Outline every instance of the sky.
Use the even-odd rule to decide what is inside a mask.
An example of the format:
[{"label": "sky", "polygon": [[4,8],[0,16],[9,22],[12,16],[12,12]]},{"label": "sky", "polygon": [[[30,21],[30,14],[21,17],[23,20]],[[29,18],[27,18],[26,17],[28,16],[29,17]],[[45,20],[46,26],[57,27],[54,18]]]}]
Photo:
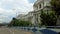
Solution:
[{"label": "sky", "polygon": [[8,22],[11,21],[11,20],[14,16],[15,18],[17,14],[27,14],[28,12],[33,11],[33,5],[35,1],[36,0],[0,0],[0,23],[4,22]]}]

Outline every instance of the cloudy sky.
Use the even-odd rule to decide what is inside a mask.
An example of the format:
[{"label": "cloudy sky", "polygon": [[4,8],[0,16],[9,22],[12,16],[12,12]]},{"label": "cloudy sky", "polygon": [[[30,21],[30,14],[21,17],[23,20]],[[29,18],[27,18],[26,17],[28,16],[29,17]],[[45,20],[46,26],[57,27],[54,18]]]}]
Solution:
[{"label": "cloudy sky", "polygon": [[19,14],[27,14],[28,12],[33,10],[33,5],[35,1],[36,0],[0,0],[0,23],[5,22],[9,22],[12,18],[13,17],[17,16],[16,15],[16,13]]}]

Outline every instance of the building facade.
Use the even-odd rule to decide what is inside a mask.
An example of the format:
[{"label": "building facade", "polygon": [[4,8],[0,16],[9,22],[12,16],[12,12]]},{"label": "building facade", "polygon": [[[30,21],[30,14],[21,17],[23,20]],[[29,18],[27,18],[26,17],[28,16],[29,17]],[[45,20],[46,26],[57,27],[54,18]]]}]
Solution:
[{"label": "building facade", "polygon": [[26,15],[18,17],[18,19],[27,20],[31,21],[33,23],[31,24],[38,25],[38,24],[41,25],[41,18],[40,17],[42,8],[46,13],[48,8],[49,11],[51,7],[50,6],[50,0],[38,0],[34,3],[33,8],[34,10],[30,12]]},{"label": "building facade", "polygon": [[[27,20],[33,22],[31,23],[37,26],[41,25],[42,21],[41,23],[41,16],[40,18],[41,12],[42,9],[46,14],[48,12],[49,13],[53,10],[50,8],[52,8],[50,4],[50,1],[52,0],[38,0],[34,3],[33,8],[34,10],[29,12],[28,14],[21,17],[20,18],[20,19],[25,20]],[[59,22],[59,20],[57,21]],[[58,24],[60,25],[59,23]]]},{"label": "building facade", "polygon": [[30,21],[33,25],[34,24],[34,20],[35,20],[33,13],[34,15],[33,11],[30,11],[28,14],[24,15],[21,14],[17,16],[17,19],[26,21]]},{"label": "building facade", "polygon": [[45,11],[47,14],[47,10],[49,14],[51,10],[51,8],[50,1],[52,0],[38,0],[34,3],[33,7],[34,11],[32,12],[34,12],[34,16],[35,20],[34,21],[35,25],[39,26],[38,25],[38,24],[41,25],[41,20],[40,16],[41,14],[41,10]]}]

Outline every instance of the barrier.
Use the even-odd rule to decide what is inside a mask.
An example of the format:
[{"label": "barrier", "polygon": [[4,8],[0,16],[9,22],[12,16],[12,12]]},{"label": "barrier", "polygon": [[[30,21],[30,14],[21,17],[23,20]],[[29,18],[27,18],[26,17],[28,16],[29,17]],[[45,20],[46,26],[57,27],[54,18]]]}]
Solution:
[{"label": "barrier", "polygon": [[[45,26],[48,27],[52,27],[54,28],[50,28],[52,29],[48,28],[41,27],[43,28],[35,27],[13,27],[11,28],[21,29],[19,30],[29,31],[34,32],[39,31],[43,29],[49,29],[54,31],[59,32],[60,32],[60,30],[60,29],[55,29],[54,27],[56,27],[60,28],[60,26]],[[58,30],[59,30],[59,31],[58,31]]]}]

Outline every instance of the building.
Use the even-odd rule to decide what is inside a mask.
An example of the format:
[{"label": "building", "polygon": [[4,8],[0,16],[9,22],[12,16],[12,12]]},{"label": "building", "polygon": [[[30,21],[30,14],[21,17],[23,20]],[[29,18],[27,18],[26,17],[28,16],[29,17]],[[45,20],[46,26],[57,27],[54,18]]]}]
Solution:
[{"label": "building", "polygon": [[33,7],[35,12],[36,11],[40,10],[47,6],[50,6],[50,0],[38,0],[34,3]]},{"label": "building", "polygon": [[[37,0],[34,4],[33,6],[35,18],[35,23],[34,21],[35,25],[41,24],[41,17],[40,19],[41,10],[42,10],[47,13],[48,11],[48,13],[52,12],[52,8],[50,2],[52,0]],[[57,24],[55,25],[60,26],[60,18],[57,19]],[[60,17],[60,16],[59,15],[59,17]]]},{"label": "building", "polygon": [[27,20],[31,21],[32,23],[32,24],[36,25],[41,24],[41,20],[40,16],[41,14],[41,10],[44,10],[47,14],[47,8],[49,11],[51,7],[50,6],[50,0],[38,0],[34,3],[33,8],[34,10],[30,12],[26,15],[21,16],[20,14],[18,17],[18,19]]},{"label": "building", "polygon": [[23,16],[26,16],[22,14],[19,14],[16,18],[20,20],[21,19],[23,19]]},{"label": "building", "polygon": [[24,15],[21,14],[17,16],[17,19],[21,20],[30,21],[31,21],[32,24],[34,24],[34,21],[33,20],[35,19],[33,15],[33,11],[30,11],[28,14]]},{"label": "building", "polygon": [[35,17],[34,21],[35,25],[39,26],[38,25],[38,24],[41,25],[41,20],[40,16],[41,14],[41,10],[45,11],[47,14],[47,10],[49,14],[51,10],[51,8],[50,1],[52,0],[38,0],[34,3],[33,7],[34,11],[33,10],[34,14],[34,19]]},{"label": "building", "polygon": [[[28,14],[21,17],[19,17],[23,20],[28,20],[32,22],[32,24],[36,25],[37,26],[42,25],[41,24],[41,20],[40,16],[41,14],[41,10],[43,10],[46,14],[47,12],[50,13],[52,9],[50,8],[52,8],[50,4],[50,1],[52,0],[38,0],[34,3],[33,8],[34,10],[28,13]],[[58,19],[58,21],[59,21],[59,20]],[[59,24],[59,23],[58,22],[58,24]],[[38,24],[39,24],[40,25],[38,25]]]}]

